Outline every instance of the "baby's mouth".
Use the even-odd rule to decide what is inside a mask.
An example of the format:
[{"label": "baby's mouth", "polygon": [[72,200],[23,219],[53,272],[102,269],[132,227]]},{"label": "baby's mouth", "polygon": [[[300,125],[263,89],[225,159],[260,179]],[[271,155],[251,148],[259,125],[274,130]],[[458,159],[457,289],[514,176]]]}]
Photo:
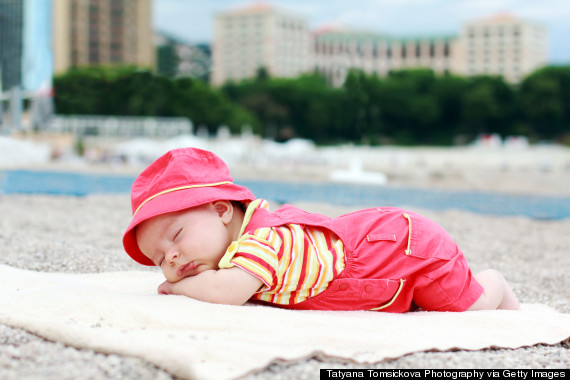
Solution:
[{"label": "baby's mouth", "polygon": [[183,277],[187,276],[189,272],[193,270],[195,267],[196,266],[194,261],[188,262],[190,263],[185,264],[178,268],[177,273],[177,274],[179,277]]}]

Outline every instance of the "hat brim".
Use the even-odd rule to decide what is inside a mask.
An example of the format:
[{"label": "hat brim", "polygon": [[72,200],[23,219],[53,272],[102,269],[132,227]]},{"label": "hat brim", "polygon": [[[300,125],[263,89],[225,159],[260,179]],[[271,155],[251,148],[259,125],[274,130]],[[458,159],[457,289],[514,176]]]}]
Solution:
[{"label": "hat brim", "polygon": [[240,185],[232,184],[225,184],[217,186],[179,190],[163,194],[147,202],[138,210],[127,228],[123,238],[123,245],[125,250],[131,258],[142,265],[151,266],[155,265],[149,258],[144,255],[140,249],[136,240],[135,227],[144,221],[156,216],[172,212],[180,211],[189,208],[198,206],[219,200],[240,201],[252,201],[256,199],[249,189]]}]

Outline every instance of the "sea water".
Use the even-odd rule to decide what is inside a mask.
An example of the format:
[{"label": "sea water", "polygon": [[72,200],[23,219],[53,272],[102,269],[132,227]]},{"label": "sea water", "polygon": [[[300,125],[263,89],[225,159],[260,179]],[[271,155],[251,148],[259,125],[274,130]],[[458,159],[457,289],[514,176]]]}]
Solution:
[{"label": "sea water", "polygon": [[[388,206],[403,207],[416,207],[436,210],[459,209],[494,215],[520,215],[538,219],[561,219],[570,217],[570,197],[523,195],[487,192],[451,191],[405,188],[400,187],[322,183],[252,180],[241,181],[236,178],[235,183],[248,187],[256,196],[281,203],[306,202],[319,202],[345,206],[370,207]],[[128,194],[135,177],[129,176],[26,170],[0,170],[0,194],[49,194],[82,196],[90,194]]]}]

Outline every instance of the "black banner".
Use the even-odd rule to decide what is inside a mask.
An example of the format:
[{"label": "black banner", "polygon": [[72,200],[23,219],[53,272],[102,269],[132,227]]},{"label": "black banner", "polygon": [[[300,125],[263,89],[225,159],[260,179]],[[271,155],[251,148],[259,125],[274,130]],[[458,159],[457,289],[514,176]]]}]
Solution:
[{"label": "black banner", "polygon": [[489,380],[494,379],[501,380],[505,379],[516,380],[559,380],[563,379],[570,380],[570,369],[564,369],[468,369],[381,369],[320,369],[320,379],[418,379],[449,380]]}]

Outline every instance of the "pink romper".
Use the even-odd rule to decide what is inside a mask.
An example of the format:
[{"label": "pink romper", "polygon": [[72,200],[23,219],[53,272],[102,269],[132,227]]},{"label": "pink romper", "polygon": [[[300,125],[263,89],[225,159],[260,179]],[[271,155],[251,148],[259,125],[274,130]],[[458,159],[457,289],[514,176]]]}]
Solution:
[{"label": "pink romper", "polygon": [[285,205],[272,213],[262,208],[256,209],[244,232],[250,232],[263,227],[274,227],[286,224],[300,224],[327,228],[336,234],[344,243],[346,259],[345,269],[331,282],[325,291],[311,298],[296,304],[275,306],[296,309],[341,310],[375,310],[389,312],[407,312],[421,306],[424,310],[451,311],[466,311],[483,293],[483,287],[475,280],[462,252],[446,231],[436,223],[415,213],[392,207],[367,209],[330,219],[324,215],[309,213],[289,205]]}]

